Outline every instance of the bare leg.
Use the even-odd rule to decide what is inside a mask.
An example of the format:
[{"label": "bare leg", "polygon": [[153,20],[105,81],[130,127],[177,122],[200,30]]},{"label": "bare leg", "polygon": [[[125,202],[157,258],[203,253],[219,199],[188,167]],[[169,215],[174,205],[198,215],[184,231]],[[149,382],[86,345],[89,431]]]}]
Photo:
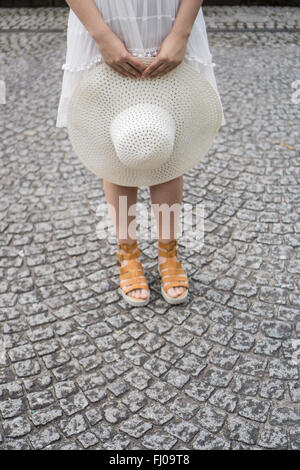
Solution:
[{"label": "bare leg", "polygon": [[[116,236],[119,243],[133,244],[136,239],[135,223],[136,219],[135,211],[131,210],[134,215],[128,215],[131,206],[137,203],[137,187],[130,187],[117,185],[104,180],[104,189],[106,200],[109,205],[109,211],[116,229]],[[135,289],[126,294],[135,298],[146,299],[149,295],[146,289]],[[124,212],[123,208],[121,196],[123,196],[123,203],[126,197],[127,199],[127,208]],[[122,261],[122,266],[126,265],[128,260]],[[115,210],[115,216],[111,211],[112,207]],[[130,224],[131,229],[129,232],[128,230]]]},{"label": "bare leg", "polygon": [[[179,217],[179,211],[182,203],[183,189],[183,176],[182,176],[167,182],[150,187],[151,202],[155,205],[165,204],[169,207],[173,206],[175,209],[175,216],[173,211],[170,212],[170,220],[168,217],[164,218],[161,211],[154,210],[156,218],[158,230],[158,237],[161,242],[168,242],[177,238],[178,223]],[[186,288],[184,287],[174,287],[168,289],[167,294],[172,297],[176,297],[185,292]],[[165,262],[168,258],[159,257],[159,263]],[[168,227],[166,227],[166,222],[168,223]]]}]

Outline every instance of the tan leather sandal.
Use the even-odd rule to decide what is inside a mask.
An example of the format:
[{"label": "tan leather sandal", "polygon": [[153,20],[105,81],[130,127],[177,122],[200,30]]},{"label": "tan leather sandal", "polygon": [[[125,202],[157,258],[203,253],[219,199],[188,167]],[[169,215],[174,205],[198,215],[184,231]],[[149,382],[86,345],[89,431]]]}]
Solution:
[{"label": "tan leather sandal", "polygon": [[[132,244],[118,243],[119,249],[124,251],[124,253],[116,252],[117,264],[120,268],[120,283],[119,292],[127,303],[128,302],[131,306],[144,306],[150,301],[150,295],[146,299],[136,299],[128,295],[129,292],[135,289],[146,289],[150,294],[150,290],[148,286],[140,260],[138,259],[140,255],[140,251],[137,247],[137,240]],[[124,260],[128,260],[125,266],[121,267],[121,262]]]},{"label": "tan leather sandal", "polygon": [[[182,266],[181,262],[176,259],[167,259],[167,261],[159,264],[159,269],[162,280],[161,291],[162,295],[167,302],[171,304],[177,304],[181,303],[185,301],[188,295],[188,279]],[[173,258],[177,255],[178,251],[178,245],[177,240],[173,240],[168,243],[164,243],[158,240],[158,255],[162,257],[169,258]],[[176,297],[171,297],[167,294],[167,290],[172,287],[184,287],[186,288],[185,292],[180,295]],[[161,251],[163,247],[167,251]]]}]

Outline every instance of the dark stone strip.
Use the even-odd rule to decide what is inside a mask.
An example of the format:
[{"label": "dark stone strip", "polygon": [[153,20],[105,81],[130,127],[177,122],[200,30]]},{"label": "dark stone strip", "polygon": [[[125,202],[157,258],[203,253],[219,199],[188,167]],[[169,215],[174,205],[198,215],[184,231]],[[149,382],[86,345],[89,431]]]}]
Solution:
[{"label": "dark stone strip", "polygon": [[[217,33],[293,33],[300,33],[300,28],[216,28],[208,27],[206,32]],[[16,29],[13,28],[9,29],[0,29],[0,34],[21,33],[66,33],[68,30],[58,29],[28,29],[20,28]]]}]

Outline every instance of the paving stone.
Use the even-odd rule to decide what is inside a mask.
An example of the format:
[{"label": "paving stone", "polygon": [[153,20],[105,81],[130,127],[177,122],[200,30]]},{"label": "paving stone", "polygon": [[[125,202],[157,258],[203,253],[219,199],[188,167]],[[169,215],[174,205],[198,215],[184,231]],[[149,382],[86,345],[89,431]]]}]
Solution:
[{"label": "paving stone", "polygon": [[174,436],[170,436],[168,433],[161,430],[157,430],[159,431],[151,431],[151,433],[147,434],[143,437],[141,441],[143,446],[147,449],[152,450],[157,450],[158,448],[162,450],[169,450],[173,448],[177,441],[177,440]]},{"label": "paving stone", "polygon": [[74,395],[73,395],[66,398],[62,398],[60,401],[60,405],[62,409],[67,416],[70,416],[77,412],[81,411],[87,407],[88,405],[88,401],[83,393],[79,393]]},{"label": "paving stone", "polygon": [[172,369],[166,373],[163,379],[164,380],[165,380],[170,384],[177,388],[182,389],[189,380],[190,376],[186,373],[177,369]]},{"label": "paving stone", "polygon": [[103,400],[105,397],[106,399],[107,394],[105,390],[97,389],[90,389],[92,390],[87,390],[85,393],[86,398],[91,402],[94,403],[98,403],[96,402]]},{"label": "paving stone", "polygon": [[38,360],[27,360],[21,361],[14,363],[14,367],[17,375],[19,376],[17,377],[27,377],[31,376],[36,375],[41,371],[41,368],[39,363]]},{"label": "paving stone", "polygon": [[148,430],[152,428],[152,424],[145,421],[137,416],[135,416],[125,421],[124,421],[121,425],[119,429],[124,432],[130,436],[135,438],[139,438],[145,434]]},{"label": "paving stone", "polygon": [[129,416],[128,410],[127,410],[126,406],[122,405],[115,401],[106,401],[106,402],[103,408],[103,413],[104,419],[110,423],[115,424],[119,423],[120,421],[128,418]]},{"label": "paving stone", "polygon": [[19,398],[21,399],[8,399],[4,401],[0,402],[0,408],[1,414],[3,419],[12,418],[16,416],[18,416],[25,413],[26,409],[26,404],[24,398]]},{"label": "paving stone", "polygon": [[232,413],[235,411],[237,405],[238,399],[236,394],[230,392],[225,389],[217,389],[210,397],[208,401],[211,404],[225,410],[226,411]]},{"label": "paving stone", "polygon": [[286,304],[286,292],[284,289],[272,287],[264,286],[261,289],[260,295],[259,297],[261,301],[272,303],[276,303],[284,305]]},{"label": "paving stone", "polygon": [[199,357],[206,357],[213,346],[206,341],[204,340],[197,339],[188,345],[187,350]]},{"label": "paving stone", "polygon": [[103,386],[105,383],[105,379],[98,373],[93,373],[91,374],[81,375],[80,377],[76,379],[76,381],[80,389],[84,392],[90,389],[91,389]]},{"label": "paving stone", "polygon": [[111,440],[107,441],[103,444],[103,448],[107,450],[124,450],[128,447],[130,443],[130,439],[127,438],[126,435],[120,433],[113,436]]},{"label": "paving stone", "polygon": [[259,326],[259,321],[256,319],[252,317],[254,316],[244,313],[240,313],[235,319],[233,323],[233,328],[236,329],[240,329],[246,332],[247,333],[255,334],[258,330]]},{"label": "paving stone", "polygon": [[300,383],[298,382],[291,382],[287,385],[289,386],[289,391],[291,398],[293,402],[300,402]]},{"label": "paving stone", "polygon": [[20,416],[13,419],[8,420],[4,420],[3,425],[3,429],[5,437],[9,438],[13,438],[20,437],[26,435],[31,431],[32,427],[30,423],[25,417],[21,416]]},{"label": "paving stone", "polygon": [[300,448],[300,428],[295,428],[297,429],[291,429],[290,432],[290,436],[291,448],[294,450],[299,450]]},{"label": "paving stone", "polygon": [[274,355],[280,348],[282,343],[281,341],[269,338],[260,338],[256,343],[253,349],[253,352],[259,354],[269,356],[274,356]]},{"label": "paving stone", "polygon": [[189,331],[194,334],[198,336],[202,336],[209,327],[209,324],[200,318],[199,317],[198,315],[193,315],[195,316],[190,316],[184,324],[184,327]]},{"label": "paving stone", "polygon": [[16,439],[12,439],[8,438],[7,440],[6,438],[6,442],[2,447],[3,450],[32,450],[31,447],[26,438]]},{"label": "paving stone", "polygon": [[271,378],[276,378],[286,380],[296,380],[299,378],[299,374],[297,364],[294,364],[294,362],[290,360],[275,359],[271,359],[270,361],[269,370],[269,374]]},{"label": "paving stone", "polygon": [[31,410],[30,414],[30,418],[34,425],[37,426],[41,425],[45,425],[51,422],[62,415],[62,411],[59,407],[54,404],[55,405],[51,405],[47,408],[39,409],[35,410]]},{"label": "paving stone", "polygon": [[233,376],[232,373],[216,367],[210,367],[205,370],[205,372],[203,375],[203,379],[212,386],[223,387],[228,385],[232,379]]},{"label": "paving stone", "polygon": [[196,436],[194,440],[192,445],[193,449],[198,450],[229,450],[230,448],[230,442],[223,439],[205,430],[201,430]]},{"label": "paving stone", "polygon": [[144,406],[146,405],[147,401],[147,400],[144,394],[138,391],[134,390],[135,391],[130,391],[126,396],[122,397],[122,403],[123,403],[127,406],[128,406],[131,412],[134,413],[138,411]]},{"label": "paving stone", "polygon": [[292,333],[292,328],[290,324],[286,322],[266,320],[262,322],[262,331],[268,336],[272,338],[281,339],[285,339],[290,337]]},{"label": "paving stone", "polygon": [[299,422],[299,409],[291,406],[283,406],[279,407],[275,407],[271,412],[269,421],[271,425],[292,426],[296,425],[296,427]]},{"label": "paving stone", "polygon": [[169,400],[177,395],[177,391],[176,390],[173,386],[166,384],[167,383],[157,381],[156,383],[149,387],[148,388],[145,392],[147,396],[163,404],[169,401]]},{"label": "paving stone", "polygon": [[259,381],[250,377],[237,374],[234,379],[232,386],[233,393],[234,392],[243,395],[255,396],[258,390],[259,386]]},{"label": "paving stone", "polygon": [[267,365],[267,360],[253,356],[248,355],[240,358],[239,363],[236,369],[236,371],[241,373],[243,374],[247,374],[255,376],[260,377],[263,375]]},{"label": "paving stone", "polygon": [[52,377],[48,374],[42,374],[44,375],[38,377],[26,379],[23,379],[23,381],[25,388],[29,393],[39,391],[41,391],[49,387],[52,383]]},{"label": "paving stone", "polygon": [[86,371],[84,372],[88,372],[98,368],[102,363],[103,361],[101,357],[99,356],[89,356],[85,358],[83,358],[78,361],[80,365]]},{"label": "paving stone", "polygon": [[288,440],[286,432],[279,427],[273,427],[266,425],[261,433],[258,443],[262,447],[270,449],[288,449]]},{"label": "paving stone", "polygon": [[271,399],[275,399],[280,400],[284,398],[285,391],[285,387],[283,382],[279,380],[273,379],[267,379],[262,382],[260,390],[260,396],[264,398]]},{"label": "paving stone", "polygon": [[[159,377],[167,371],[170,367],[166,362],[154,357],[153,357],[143,363],[143,367],[154,375],[154,376]],[[181,364],[179,360],[179,362],[176,363],[179,368]]]},{"label": "paving stone", "polygon": [[139,416],[148,420],[152,422],[156,425],[162,425],[166,423],[171,420],[174,415],[166,409],[166,408],[159,404],[152,402],[152,403],[146,406],[139,412]]},{"label": "paving stone", "polygon": [[260,422],[264,422],[266,421],[270,405],[268,402],[251,397],[246,397],[239,400],[238,414],[246,418]]},{"label": "paving stone", "polygon": [[168,424],[167,431],[170,435],[175,437],[186,443],[190,442],[191,440],[199,430],[199,427],[187,421],[176,419],[173,420],[173,421]]},{"label": "paving stone", "polygon": [[51,404],[54,403],[55,399],[52,393],[48,390],[44,390],[44,391],[33,392],[27,394],[27,397],[30,409],[34,410],[42,408]]},{"label": "paving stone", "polygon": [[64,381],[66,380],[74,377],[80,373],[80,368],[76,361],[71,361],[66,364],[63,365],[56,368],[51,369],[51,370],[55,377],[57,381]]},{"label": "paving stone", "polygon": [[225,434],[228,439],[240,441],[247,444],[252,444],[250,445],[256,444],[258,436],[259,430],[259,426],[250,422],[244,418],[234,417],[229,417],[228,420],[226,429]]},{"label": "paving stone", "polygon": [[223,347],[217,347],[211,352],[210,357],[210,362],[219,367],[229,370],[233,368],[237,361],[239,357],[239,353],[234,352]]},{"label": "paving stone", "polygon": [[220,410],[216,411],[214,408],[206,404],[201,407],[196,416],[195,422],[199,423],[200,427],[205,429],[213,433],[220,431],[223,426],[227,416],[224,412]]},{"label": "paving stone", "polygon": [[120,396],[124,394],[128,389],[128,386],[124,380],[120,379],[117,380],[107,386],[108,389],[116,396]]},{"label": "paving stone", "polygon": [[250,351],[254,345],[255,344],[255,340],[253,336],[243,331],[239,332],[238,331],[230,342],[230,345],[232,349],[243,352],[246,351]]},{"label": "paving stone", "polygon": [[170,410],[171,411],[175,413],[179,417],[184,420],[189,420],[194,416],[196,412],[199,408],[199,403],[187,397],[176,397],[168,406]]},{"label": "paving stone", "polygon": [[206,367],[207,363],[204,361],[200,359],[195,355],[186,353],[183,357],[176,362],[176,367],[177,367],[183,371],[193,376],[198,376],[201,371]]},{"label": "paving stone", "polygon": [[208,337],[210,340],[218,343],[223,345],[227,345],[232,337],[234,336],[234,331],[232,328],[228,328],[221,325],[215,324],[217,325],[213,325],[209,332]]},{"label": "paving stone", "polygon": [[55,352],[52,354],[48,354],[44,356],[43,357],[43,361],[48,369],[53,369],[51,368],[57,367],[70,361],[71,357],[69,353],[67,351],[61,350],[63,351]]},{"label": "paving stone", "polygon": [[77,437],[78,440],[85,449],[86,449],[98,443],[99,441],[99,439],[91,432],[87,431],[85,432],[84,432],[78,436]]},{"label": "paving stone", "polygon": [[124,375],[124,379],[129,383],[138,389],[141,390],[145,389],[151,382],[151,376],[147,373],[143,371],[137,370],[131,370],[131,371]]},{"label": "paving stone", "polygon": [[185,388],[185,393],[190,397],[196,400],[201,402],[205,402],[210,396],[215,389],[216,388],[209,383],[202,380],[196,379],[191,379],[187,386]]},{"label": "paving stone", "polygon": [[63,434],[67,437],[73,436],[83,432],[87,429],[87,424],[84,419],[84,417],[80,414],[78,414],[71,417],[72,418],[63,419],[59,422],[59,426]]},{"label": "paving stone", "polygon": [[95,406],[97,407],[90,408],[89,407],[85,413],[85,415],[91,426],[92,426],[100,422],[103,418],[102,408],[101,406],[99,407]]},{"label": "paving stone", "polygon": [[61,437],[54,426],[49,426],[46,428],[44,428],[37,431],[32,432],[29,437],[32,447],[36,450],[40,450],[44,448],[50,444],[57,441],[61,439]]},{"label": "paving stone", "polygon": [[158,358],[162,360],[167,361],[173,364],[180,358],[184,355],[184,351],[180,348],[171,344],[167,344],[164,346],[158,351],[155,354]]},{"label": "paving stone", "polygon": [[6,399],[9,398],[13,399],[14,398],[19,398],[23,396],[23,391],[21,383],[19,383],[15,381],[16,382],[12,382],[0,385],[0,400],[1,402]]}]

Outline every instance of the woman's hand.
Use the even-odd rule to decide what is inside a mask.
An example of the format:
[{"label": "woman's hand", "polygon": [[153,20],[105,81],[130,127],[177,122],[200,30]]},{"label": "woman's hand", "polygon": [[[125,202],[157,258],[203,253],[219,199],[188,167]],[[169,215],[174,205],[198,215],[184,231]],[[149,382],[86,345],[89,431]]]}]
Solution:
[{"label": "woman's hand", "polygon": [[126,48],[123,42],[111,31],[111,33],[107,33],[104,39],[102,36],[101,40],[96,41],[98,48],[105,63],[106,63],[110,66],[120,74],[125,77],[140,78],[143,71],[146,69],[147,65],[144,64],[139,60],[130,54]]},{"label": "woman's hand", "polygon": [[188,40],[188,37],[171,31],[169,35],[165,38],[160,47],[157,55],[151,63],[145,70],[142,75],[142,78],[148,77],[153,78],[164,75],[169,72],[176,67],[183,61]]}]

